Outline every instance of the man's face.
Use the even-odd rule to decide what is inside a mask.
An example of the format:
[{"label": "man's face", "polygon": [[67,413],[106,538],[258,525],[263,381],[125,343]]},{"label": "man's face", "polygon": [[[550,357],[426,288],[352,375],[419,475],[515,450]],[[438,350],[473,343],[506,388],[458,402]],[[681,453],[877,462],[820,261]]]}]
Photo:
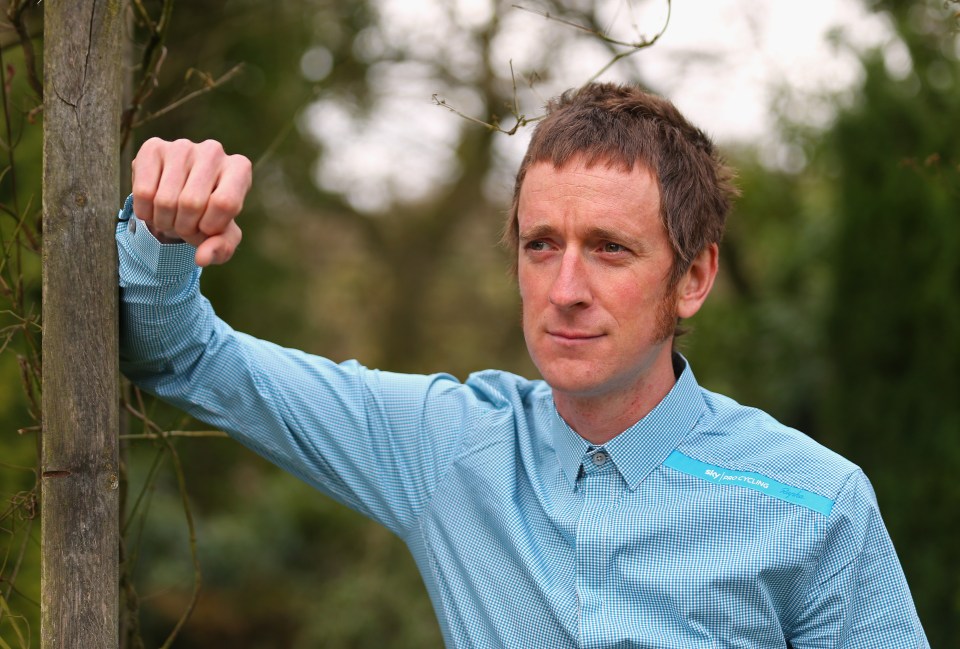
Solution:
[{"label": "man's face", "polygon": [[673,331],[677,315],[677,293],[667,284],[674,254],[660,216],[660,200],[656,177],[647,169],[638,165],[630,173],[599,163],[588,169],[577,157],[560,170],[548,162],[530,166],[523,181],[518,204],[519,241],[518,278],[523,307],[523,328],[528,349],[537,368],[556,394],[580,399],[611,396],[628,397],[642,388],[653,368],[669,367]]}]

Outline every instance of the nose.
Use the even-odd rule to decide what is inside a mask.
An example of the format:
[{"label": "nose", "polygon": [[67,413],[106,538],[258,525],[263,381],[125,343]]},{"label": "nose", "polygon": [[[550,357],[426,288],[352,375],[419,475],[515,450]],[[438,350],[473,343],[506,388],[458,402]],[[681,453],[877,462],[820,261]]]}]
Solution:
[{"label": "nose", "polygon": [[586,265],[578,249],[571,247],[564,252],[551,287],[549,298],[552,305],[565,310],[589,305],[592,297],[589,284]]}]

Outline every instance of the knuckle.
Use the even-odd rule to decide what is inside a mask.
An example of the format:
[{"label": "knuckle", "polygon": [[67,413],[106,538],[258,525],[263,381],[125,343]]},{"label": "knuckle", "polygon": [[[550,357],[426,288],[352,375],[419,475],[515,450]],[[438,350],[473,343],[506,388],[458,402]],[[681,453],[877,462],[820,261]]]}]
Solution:
[{"label": "knuckle", "polygon": [[158,137],[154,136],[146,140],[141,146],[140,150],[141,152],[148,151],[155,149],[160,148],[168,144],[168,142]]},{"label": "knuckle", "polygon": [[197,147],[206,152],[213,154],[223,154],[224,150],[222,145],[218,140],[208,139],[199,143]]},{"label": "knuckle", "polygon": [[196,225],[191,222],[186,221],[182,219],[178,219],[174,226],[174,230],[177,235],[182,238],[187,238],[197,233]]},{"label": "knuckle", "polygon": [[205,203],[199,198],[195,196],[187,196],[181,195],[178,202],[178,212],[188,214],[196,215],[201,213],[205,207]]},{"label": "knuckle", "polygon": [[239,154],[233,154],[230,158],[231,163],[236,165],[242,172],[248,173],[252,171],[252,164],[251,160],[247,157],[243,155]]},{"label": "knuckle", "polygon": [[177,207],[177,202],[175,198],[165,195],[156,195],[153,200],[153,203],[156,210],[166,213],[172,213],[176,211]]},{"label": "knuckle", "polygon": [[198,231],[207,236],[214,236],[222,233],[222,227],[217,223],[215,223],[207,219],[204,219],[197,224]]},{"label": "knuckle", "polygon": [[170,147],[173,153],[179,156],[187,156],[195,149],[197,145],[189,139],[181,138],[171,143]]},{"label": "knuckle", "polygon": [[231,219],[238,214],[242,207],[242,202],[233,197],[227,196],[212,196],[209,202],[208,208],[219,214],[225,215]]},{"label": "knuckle", "polygon": [[153,202],[155,197],[155,189],[151,186],[142,182],[138,183],[135,178],[132,187],[132,192],[135,201],[142,202]]}]

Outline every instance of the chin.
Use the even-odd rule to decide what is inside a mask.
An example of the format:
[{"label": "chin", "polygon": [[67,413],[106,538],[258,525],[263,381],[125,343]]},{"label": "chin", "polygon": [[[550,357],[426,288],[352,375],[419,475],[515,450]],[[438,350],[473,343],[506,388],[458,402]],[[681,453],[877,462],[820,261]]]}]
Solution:
[{"label": "chin", "polygon": [[547,366],[537,365],[541,375],[546,383],[556,392],[567,394],[573,396],[586,397],[595,396],[603,391],[604,382],[598,379],[595,368],[578,368],[575,363],[560,363]]}]

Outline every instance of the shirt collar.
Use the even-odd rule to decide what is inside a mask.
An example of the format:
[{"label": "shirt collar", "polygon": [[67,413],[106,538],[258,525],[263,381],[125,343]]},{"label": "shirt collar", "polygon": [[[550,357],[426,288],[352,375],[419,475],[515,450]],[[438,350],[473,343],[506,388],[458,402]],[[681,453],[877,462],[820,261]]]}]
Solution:
[{"label": "shirt collar", "polygon": [[[603,445],[631,490],[636,489],[644,478],[655,468],[660,465],[686,434],[690,432],[700,417],[705,407],[700,388],[687,361],[679,354],[674,354],[674,367],[678,370],[682,368],[673,387],[657,406],[639,421]],[[554,407],[553,438],[560,465],[571,486],[575,485],[584,457],[591,445],[566,424]]]}]

